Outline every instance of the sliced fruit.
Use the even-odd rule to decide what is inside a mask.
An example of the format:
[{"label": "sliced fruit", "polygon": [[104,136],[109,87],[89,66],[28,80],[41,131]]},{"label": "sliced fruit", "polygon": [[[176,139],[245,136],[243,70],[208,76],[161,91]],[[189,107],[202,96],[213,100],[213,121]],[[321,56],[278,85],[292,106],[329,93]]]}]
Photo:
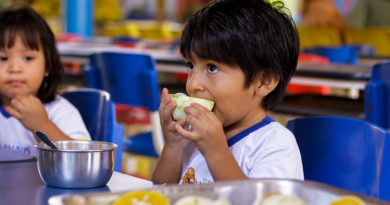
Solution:
[{"label": "sliced fruit", "polygon": [[330,203],[329,205],[365,205],[365,203],[358,197],[351,195],[347,195],[345,196],[344,196],[337,200]]},{"label": "sliced fruit", "polygon": [[280,194],[281,193],[270,193],[266,195],[261,199],[256,200],[253,204],[254,205],[304,205],[306,204],[303,200],[296,196]]},{"label": "sliced fruit", "polygon": [[205,107],[211,111],[212,110],[214,106],[214,102],[206,99],[197,98],[193,97],[190,97],[183,93],[177,93],[175,94],[170,94],[171,98],[176,102],[176,107],[172,115],[174,120],[177,121],[187,116],[187,115],[183,110],[184,107],[188,106],[192,103],[197,103]]},{"label": "sliced fruit", "polygon": [[126,194],[117,199],[113,204],[114,205],[169,205],[169,199],[160,193],[156,191],[140,190],[142,191],[133,191]]}]

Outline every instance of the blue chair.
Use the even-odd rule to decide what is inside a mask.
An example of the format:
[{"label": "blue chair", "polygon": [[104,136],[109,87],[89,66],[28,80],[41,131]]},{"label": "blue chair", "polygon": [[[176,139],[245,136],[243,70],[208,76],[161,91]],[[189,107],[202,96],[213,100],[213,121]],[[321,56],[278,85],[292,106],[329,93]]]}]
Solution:
[{"label": "blue chair", "polygon": [[109,92],[114,102],[120,104],[143,107],[149,109],[152,126],[152,132],[129,137],[126,137],[124,141],[125,150],[131,153],[157,157],[162,151],[164,141],[158,111],[160,100],[159,94],[160,92],[157,77],[157,73],[154,60],[150,55],[136,53],[103,52],[90,55],[90,65],[85,69],[85,73],[87,81],[87,85],[91,87],[105,90]]},{"label": "blue chair", "polygon": [[305,117],[288,120],[287,127],[295,136],[301,153],[305,179],[317,181],[351,191],[390,201],[390,134],[383,129],[366,121],[344,117],[335,117],[323,116],[321,117]]},{"label": "blue chair", "polygon": [[330,62],[335,63],[357,64],[358,64],[358,59],[360,50],[360,46],[346,45],[339,45],[341,46],[323,47],[311,47],[307,48],[302,52],[305,53],[309,53],[318,55],[323,56],[328,58]]},{"label": "blue chair", "polygon": [[384,61],[373,66],[371,77],[370,81],[366,84],[365,89],[365,116],[367,121],[374,123],[390,131],[390,60]]},{"label": "blue chair", "polygon": [[89,132],[91,136],[92,140],[110,142],[114,143],[118,145],[116,152],[114,170],[120,172],[121,170],[122,153],[123,145],[123,139],[124,127],[116,123],[115,111],[113,102],[110,99],[110,95],[106,92],[101,90],[93,89],[77,89],[79,90],[67,91],[60,94],[74,105],[78,109]]}]

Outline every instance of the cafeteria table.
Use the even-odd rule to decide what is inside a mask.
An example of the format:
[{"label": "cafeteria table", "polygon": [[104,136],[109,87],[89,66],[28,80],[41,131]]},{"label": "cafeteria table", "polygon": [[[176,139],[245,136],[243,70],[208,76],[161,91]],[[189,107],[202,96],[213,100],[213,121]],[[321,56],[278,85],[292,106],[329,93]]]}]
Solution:
[{"label": "cafeteria table", "polygon": [[[295,75],[291,78],[291,83],[295,84],[313,86],[329,86],[333,88],[349,89],[364,90],[365,85],[370,78],[371,74],[372,62],[359,65],[335,64],[329,64],[325,65],[309,63],[299,63]],[[171,51],[157,50],[143,50],[132,48],[117,47],[109,44],[100,44],[65,42],[59,42],[57,47],[61,56],[61,62],[72,65],[76,63],[81,70],[89,64],[89,57],[92,53],[105,51],[112,52],[118,52],[143,53],[150,54],[156,61],[156,68],[159,73],[187,73],[187,66],[179,53]],[[78,74],[70,75],[73,77]]]},{"label": "cafeteria table", "polygon": [[114,172],[110,180],[105,186],[89,189],[66,189],[51,187],[44,184],[39,175],[37,166],[37,162],[34,158],[29,160],[7,161],[0,161],[0,204],[3,205],[19,204],[40,205],[48,204],[48,199],[52,196],[64,194],[78,194],[90,192],[110,192],[121,191],[151,187],[153,185],[151,181],[146,180],[128,175],[118,172]]}]

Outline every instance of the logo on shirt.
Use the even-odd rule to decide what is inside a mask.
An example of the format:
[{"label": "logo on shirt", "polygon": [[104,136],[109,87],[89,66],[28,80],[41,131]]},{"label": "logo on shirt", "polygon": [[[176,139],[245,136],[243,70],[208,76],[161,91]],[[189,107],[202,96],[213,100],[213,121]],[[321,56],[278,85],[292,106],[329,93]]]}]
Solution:
[{"label": "logo on shirt", "polygon": [[189,167],[186,172],[184,176],[182,178],[182,184],[196,184],[198,183],[195,176],[195,169],[191,167]]},{"label": "logo on shirt", "polygon": [[29,146],[15,145],[4,144],[0,144],[0,148],[7,149],[11,151],[12,151],[24,154],[25,155],[31,155],[31,151]]}]

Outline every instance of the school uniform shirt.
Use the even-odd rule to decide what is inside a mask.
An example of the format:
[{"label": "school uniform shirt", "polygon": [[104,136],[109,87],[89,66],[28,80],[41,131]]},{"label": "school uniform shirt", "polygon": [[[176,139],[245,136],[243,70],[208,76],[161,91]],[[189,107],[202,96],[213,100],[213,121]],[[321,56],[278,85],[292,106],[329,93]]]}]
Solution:
[{"label": "school uniform shirt", "polygon": [[[0,147],[4,149],[8,149],[12,151],[18,152],[27,156],[35,157],[37,153],[36,149],[33,145],[37,143],[32,132],[24,127],[22,123],[8,113],[0,103]],[[57,95],[55,100],[49,103],[43,104],[50,120],[64,133],[68,136],[74,139],[85,139],[90,140],[91,138],[78,111],[71,103],[61,96]]]},{"label": "school uniform shirt", "polygon": [[[242,171],[249,178],[283,178],[304,180],[303,170],[300,152],[293,134],[285,127],[268,116],[265,119],[249,128],[234,136],[227,141],[229,148]],[[179,184],[192,183],[211,183],[214,181],[208,167],[205,159],[193,142],[189,141],[186,145],[183,152],[182,175]]]}]

